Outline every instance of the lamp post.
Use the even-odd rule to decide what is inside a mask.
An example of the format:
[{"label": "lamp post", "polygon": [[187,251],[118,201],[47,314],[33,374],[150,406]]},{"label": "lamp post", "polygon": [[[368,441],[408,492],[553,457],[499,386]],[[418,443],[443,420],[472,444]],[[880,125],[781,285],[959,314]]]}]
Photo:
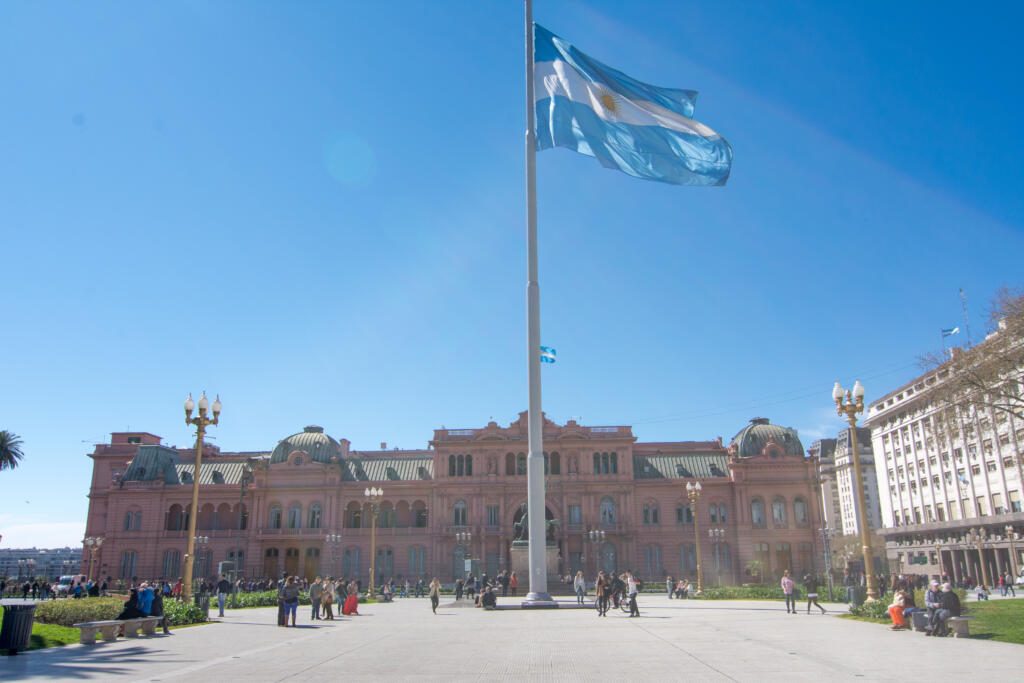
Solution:
[{"label": "lamp post", "polygon": [[[245,464],[242,473],[240,480],[240,494],[239,517],[238,523],[239,527],[239,531],[245,531],[243,545],[248,551],[248,511],[245,507],[244,501],[247,490],[254,480],[254,474],[251,465]],[[236,578],[245,576],[245,559],[236,568]],[[245,558],[247,553],[241,556]]]},{"label": "lamp post", "polygon": [[720,545],[726,534],[725,528],[709,528],[708,534],[714,548],[715,564],[717,586],[721,586]]},{"label": "lamp post", "polygon": [[1012,525],[1006,525],[1005,530],[1009,544],[1010,566],[1011,574],[1014,581],[1017,579],[1017,559],[1015,545],[1015,540],[1017,539],[1017,535]]},{"label": "lamp post", "polygon": [[595,577],[600,570],[599,547],[601,545],[605,542],[606,536],[605,530],[601,529],[592,529],[588,531],[586,536],[592,544],[592,555],[594,556],[595,568],[594,573]]},{"label": "lamp post", "polygon": [[342,538],[341,534],[331,533],[326,535],[325,540],[331,550],[331,555],[333,559],[333,565],[335,568],[335,576],[340,576],[340,569],[338,566],[338,551]]},{"label": "lamp post", "polygon": [[[470,567],[472,567],[472,552],[471,548],[472,532],[468,530],[460,530],[455,532],[455,537],[457,544],[466,548],[463,554],[463,560],[470,560]],[[466,550],[468,553],[469,557],[466,557]],[[463,570],[465,573],[465,569],[463,566]]]},{"label": "lamp post", "polygon": [[700,544],[700,535],[697,510],[697,501],[699,500],[702,490],[702,486],[699,482],[687,482],[686,489],[690,502],[691,514],[693,518],[695,533],[695,546],[697,578],[697,594],[702,593],[703,577]]},{"label": "lamp post", "polygon": [[992,585],[989,580],[988,571],[984,556],[984,543],[987,536],[987,531],[983,528],[978,529],[971,529],[966,535],[967,540],[975,545],[979,554],[979,562],[982,581],[984,585],[990,588]]},{"label": "lamp post", "polygon": [[845,390],[838,381],[834,385],[832,394],[836,405],[838,415],[847,419],[850,432],[850,449],[854,472],[854,486],[856,495],[858,519],[867,591],[867,601],[877,600],[879,594],[873,564],[868,525],[868,519],[860,457],[857,440],[857,415],[864,411],[864,387],[857,379],[852,390]]},{"label": "lamp post", "polygon": [[86,537],[83,541],[83,543],[89,550],[90,559],[89,560],[87,580],[92,581],[93,567],[95,557],[105,539],[102,537]]},{"label": "lamp post", "polygon": [[183,596],[187,599],[191,598],[194,566],[195,540],[197,519],[199,514],[199,488],[201,476],[201,469],[202,451],[205,431],[208,426],[218,424],[222,406],[218,395],[212,405],[212,417],[208,417],[209,403],[204,390],[198,402],[198,415],[193,418],[192,414],[195,404],[190,393],[184,403],[185,421],[187,425],[195,425],[197,429],[197,435],[192,483],[192,497],[184,571]]},{"label": "lamp post", "polygon": [[379,509],[378,502],[383,494],[383,488],[371,487],[364,490],[364,496],[370,506],[371,518],[371,536],[370,559],[369,596],[372,599],[375,595],[375,587],[376,557],[375,538],[376,522]]},{"label": "lamp post", "polygon": [[830,543],[830,539],[834,530],[826,526],[820,529],[823,541],[824,557],[824,561],[829,591],[829,600],[834,601],[833,590],[833,572],[832,557]]},{"label": "lamp post", "polygon": [[943,572],[942,552],[942,548],[941,544],[937,538],[934,544],[936,555],[936,562],[938,569],[938,577],[941,581],[944,571]]}]

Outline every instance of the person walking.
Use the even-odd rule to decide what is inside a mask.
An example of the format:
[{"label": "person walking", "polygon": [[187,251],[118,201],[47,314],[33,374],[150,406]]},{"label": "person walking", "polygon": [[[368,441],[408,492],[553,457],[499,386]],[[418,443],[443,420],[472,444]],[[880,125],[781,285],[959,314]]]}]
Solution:
[{"label": "person walking", "polygon": [[1011,595],[1015,598],[1016,596],[1014,583],[1014,579],[1011,573],[1007,571],[1004,576],[1004,581],[1006,588]]},{"label": "person walking", "polygon": [[582,570],[578,570],[574,579],[574,587],[577,598],[577,603],[583,606],[586,587],[585,584],[585,579]]},{"label": "person walking", "polygon": [[224,617],[224,608],[227,595],[231,593],[232,587],[230,581],[228,581],[224,575],[221,575],[217,585],[217,599],[219,611],[219,617]]},{"label": "person walking", "polygon": [[794,590],[795,588],[795,581],[790,577],[789,570],[784,570],[783,575],[780,581],[780,585],[784,594],[787,614],[788,613],[796,614]]},{"label": "person walking", "polygon": [[826,614],[826,609],[818,603],[818,579],[814,574],[809,573],[803,577],[803,582],[807,591],[807,614],[810,614],[810,610],[812,603],[820,609],[822,614]]},{"label": "person walking", "polygon": [[674,589],[675,584],[672,576],[666,576],[666,589],[669,599],[672,599],[673,595]]},{"label": "person walking", "polygon": [[283,602],[285,617],[283,625],[287,627],[288,618],[290,617],[292,627],[296,627],[296,620],[300,589],[295,576],[288,576],[281,590],[281,598]]},{"label": "person walking", "polygon": [[328,577],[324,582],[321,588],[321,592],[320,601],[322,609],[323,619],[328,620],[334,620],[333,607],[335,600],[335,585],[332,577]]},{"label": "person walking", "polygon": [[595,591],[597,611],[599,617],[606,616],[608,608],[608,594],[609,586],[604,571],[600,571],[595,581]]},{"label": "person walking", "polygon": [[321,607],[324,590],[322,578],[317,576],[309,589],[309,596],[311,603],[311,620],[320,620]]},{"label": "person walking", "polygon": [[441,585],[438,579],[434,577],[429,586],[429,595],[432,611],[436,616],[436,611],[439,604],[439,600]]},{"label": "person walking", "polygon": [[639,617],[640,615],[637,604],[638,586],[637,582],[633,574],[627,570],[626,575],[627,595],[628,593],[630,612],[629,617]]}]

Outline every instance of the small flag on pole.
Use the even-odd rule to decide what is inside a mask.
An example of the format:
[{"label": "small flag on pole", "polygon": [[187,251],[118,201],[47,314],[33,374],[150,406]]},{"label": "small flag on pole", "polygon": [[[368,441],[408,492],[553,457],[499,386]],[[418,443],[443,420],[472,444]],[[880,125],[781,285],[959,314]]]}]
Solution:
[{"label": "small flag on pole", "polygon": [[538,24],[534,24],[534,102],[536,117],[536,150],[564,147],[595,158],[605,167],[619,170],[635,177],[678,185],[705,186],[725,186],[730,173],[733,155],[731,145],[718,133],[692,118],[697,95],[695,91],[654,86],[639,81],[592,58]]},{"label": "small flag on pole", "polygon": [[959,327],[950,328],[942,329],[941,332],[943,338],[955,335],[960,333]]},{"label": "small flag on pole", "polygon": [[557,354],[556,350],[552,348],[544,346],[540,346],[540,361],[543,363],[555,363]]}]

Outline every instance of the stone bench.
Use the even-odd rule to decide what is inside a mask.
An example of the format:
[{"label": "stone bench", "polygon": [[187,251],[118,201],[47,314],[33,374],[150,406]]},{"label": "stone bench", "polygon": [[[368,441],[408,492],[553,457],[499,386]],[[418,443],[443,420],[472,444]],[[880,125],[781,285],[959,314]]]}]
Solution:
[{"label": "stone bench", "polygon": [[116,640],[121,626],[124,622],[117,620],[108,620],[104,621],[98,621],[78,623],[72,626],[80,629],[80,644],[95,644],[96,640],[97,632],[101,634],[104,641],[111,641]]},{"label": "stone bench", "polygon": [[960,616],[958,617],[951,617],[946,620],[946,624],[953,632],[954,637],[958,638],[970,636],[969,629],[969,621],[974,619],[974,617],[968,616]]},{"label": "stone bench", "polygon": [[134,638],[138,637],[140,627],[144,635],[154,635],[158,624],[162,621],[162,617],[142,617],[125,620],[123,620],[125,637]]}]

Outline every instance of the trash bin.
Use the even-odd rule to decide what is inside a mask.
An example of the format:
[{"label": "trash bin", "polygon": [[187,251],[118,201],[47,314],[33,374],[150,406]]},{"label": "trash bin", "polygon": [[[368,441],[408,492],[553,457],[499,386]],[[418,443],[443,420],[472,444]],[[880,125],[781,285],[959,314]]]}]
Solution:
[{"label": "trash bin", "polygon": [[32,603],[26,604],[14,604],[8,603],[3,605],[4,609],[2,623],[0,627],[0,649],[6,649],[10,655],[15,655],[20,650],[25,650],[29,647],[36,605]]},{"label": "trash bin", "polygon": [[208,613],[210,606],[210,598],[209,594],[197,594],[195,597],[195,605],[199,607],[204,613]]},{"label": "trash bin", "polygon": [[852,587],[852,605],[858,607],[862,606],[866,599],[866,589],[861,586]]}]

